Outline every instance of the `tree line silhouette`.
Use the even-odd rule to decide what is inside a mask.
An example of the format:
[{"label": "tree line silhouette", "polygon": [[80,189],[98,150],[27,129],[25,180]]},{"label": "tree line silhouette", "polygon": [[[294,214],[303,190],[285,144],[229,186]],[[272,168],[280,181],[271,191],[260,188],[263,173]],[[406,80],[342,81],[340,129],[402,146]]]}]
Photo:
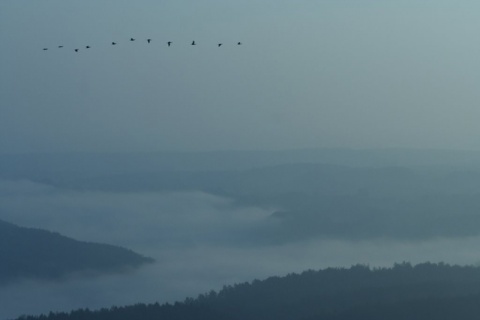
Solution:
[{"label": "tree line silhouette", "polygon": [[471,266],[452,266],[445,264],[426,263],[413,266],[409,263],[399,263],[390,268],[371,268],[361,265],[357,265],[350,268],[332,268],[316,271],[309,270],[299,274],[290,274],[284,277],[272,277],[262,281],[258,280],[231,286],[225,286],[218,292],[213,291],[199,295],[196,299],[188,298],[184,301],[171,304],[139,304],[123,307],[114,307],[93,311],[87,309],[36,316],[23,316],[19,320],[131,320],[135,319],[150,320],[172,319],[179,320],[238,320],[242,319],[263,320],[287,320],[295,319],[304,320],[391,319],[395,320],[438,319],[474,319],[480,313],[480,268]]}]

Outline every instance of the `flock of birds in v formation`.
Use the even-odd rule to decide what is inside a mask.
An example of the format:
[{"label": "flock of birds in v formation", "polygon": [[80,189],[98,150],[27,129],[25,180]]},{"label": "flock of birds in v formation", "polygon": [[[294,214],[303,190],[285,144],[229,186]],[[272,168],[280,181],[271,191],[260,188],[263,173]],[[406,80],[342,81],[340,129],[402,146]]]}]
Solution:
[{"label": "flock of birds in v formation", "polygon": [[[172,41],[169,41],[166,43],[168,47],[171,47],[173,43]],[[193,46],[197,45],[196,41],[195,40],[191,42],[192,47]],[[146,39],[146,40],[149,45],[152,41],[152,39],[148,38],[150,39]],[[223,44],[224,43],[219,43],[218,42],[217,47],[221,47]],[[111,45],[115,46],[116,44],[117,46],[117,42],[111,42]],[[90,49],[91,47],[90,45],[86,45],[85,48],[86,49]],[[79,48],[75,48],[74,50],[75,52],[79,52],[80,49]],[[132,42],[136,40],[135,38],[130,38],[130,42]],[[63,45],[58,45],[57,48],[61,48],[60,49],[64,47]],[[237,45],[242,45],[242,43],[241,42],[237,42]],[[44,51],[46,51],[50,48],[43,48]]]}]

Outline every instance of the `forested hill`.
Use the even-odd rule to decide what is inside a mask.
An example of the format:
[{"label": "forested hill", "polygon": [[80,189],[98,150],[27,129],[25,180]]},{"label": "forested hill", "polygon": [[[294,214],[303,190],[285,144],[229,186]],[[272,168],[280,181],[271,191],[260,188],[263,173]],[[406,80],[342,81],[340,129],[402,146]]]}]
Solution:
[{"label": "forested hill", "polygon": [[128,268],[137,267],[145,263],[151,262],[154,260],[142,256],[130,250],[110,245],[77,241],[55,233],[43,230],[20,227],[0,220],[0,285],[6,283],[23,278],[57,279],[72,273],[87,273],[91,274],[113,272],[117,272]]},{"label": "forested hill", "polygon": [[23,317],[23,320],[135,320],[164,319],[187,320],[238,320],[242,319],[259,320],[320,320],[387,319],[391,320],[442,319],[476,319],[480,313],[480,267],[465,267],[426,263],[415,266],[403,262],[391,268],[373,269],[363,266],[355,266],[348,269],[331,268],[319,271],[307,271],[301,274],[293,274],[283,277],[272,277],[264,280],[224,287],[221,291],[201,295],[195,299],[188,298],[183,302],[162,305],[156,304],[147,305],[141,304],[125,307],[114,307],[97,311],[79,310],[68,313],[52,313],[48,315]]}]

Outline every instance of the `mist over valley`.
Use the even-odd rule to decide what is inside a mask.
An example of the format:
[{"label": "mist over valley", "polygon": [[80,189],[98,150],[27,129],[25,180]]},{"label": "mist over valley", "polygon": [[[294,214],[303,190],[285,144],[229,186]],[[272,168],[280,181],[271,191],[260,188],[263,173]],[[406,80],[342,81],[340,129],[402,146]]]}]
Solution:
[{"label": "mist over valley", "polygon": [[256,0],[70,1],[1,0],[0,13],[0,320],[97,320],[122,319],[237,320],[241,319],[330,320],[374,319],[383,320],[470,319],[478,317],[480,302],[478,287],[480,232],[480,158],[479,131],[480,43],[478,39],[480,3],[466,0],[386,1],[371,0],[297,1]]},{"label": "mist over valley", "polygon": [[[131,169],[114,169],[127,173],[118,174],[94,168],[111,168],[103,156],[91,157],[87,166],[62,160],[60,155],[50,155],[53,159],[68,164],[69,170],[59,167],[45,169],[40,160],[35,172],[31,174],[19,167],[20,175],[13,177],[10,171],[1,173],[0,190],[0,219],[20,225],[54,231],[81,241],[105,243],[128,248],[154,259],[154,263],[125,274],[109,274],[92,278],[72,276],[53,282],[26,280],[0,287],[3,318],[88,307],[95,309],[113,305],[125,305],[140,302],[172,302],[220,288],[225,285],[307,270],[331,267],[348,267],[359,263],[377,267],[387,267],[399,262],[421,263],[427,261],[475,266],[479,261],[477,248],[480,243],[477,193],[480,180],[475,167],[456,163],[439,166],[428,166],[413,164],[378,165],[376,161],[360,166],[314,163],[307,158],[291,163],[286,160],[271,165],[243,163],[229,170],[209,170],[190,168],[175,170],[156,164],[155,170],[129,162]],[[195,163],[197,154],[183,155],[185,162]],[[32,302],[27,306],[17,301],[19,295]],[[27,165],[34,161],[34,156],[23,156]],[[88,176],[78,173],[93,167]],[[116,155],[119,164],[125,160]]]}]

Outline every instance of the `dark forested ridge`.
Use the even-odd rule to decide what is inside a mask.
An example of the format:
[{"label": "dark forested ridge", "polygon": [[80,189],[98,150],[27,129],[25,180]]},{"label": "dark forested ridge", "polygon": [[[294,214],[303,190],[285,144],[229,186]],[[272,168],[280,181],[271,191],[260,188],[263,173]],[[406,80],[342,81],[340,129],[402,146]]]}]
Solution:
[{"label": "dark forested ridge", "polygon": [[0,220],[0,284],[24,278],[57,279],[72,273],[100,273],[118,271],[127,268],[137,267],[145,263],[152,262],[152,259],[144,257],[130,250],[110,245],[77,241],[55,233],[43,230],[20,227]]},{"label": "dark forested ridge", "polygon": [[316,271],[307,271],[300,274],[291,274],[284,277],[272,277],[262,281],[226,286],[220,291],[201,295],[195,299],[188,298],[184,301],[173,304],[141,304],[125,307],[114,307],[96,311],[78,310],[67,313],[51,313],[47,315],[22,317],[23,320],[88,320],[129,319],[225,320],[229,319],[278,320],[297,320],[398,319],[476,319],[480,311],[480,268],[427,263],[414,266],[407,263],[402,263],[390,268],[373,269],[358,265],[348,269],[332,268]]}]

